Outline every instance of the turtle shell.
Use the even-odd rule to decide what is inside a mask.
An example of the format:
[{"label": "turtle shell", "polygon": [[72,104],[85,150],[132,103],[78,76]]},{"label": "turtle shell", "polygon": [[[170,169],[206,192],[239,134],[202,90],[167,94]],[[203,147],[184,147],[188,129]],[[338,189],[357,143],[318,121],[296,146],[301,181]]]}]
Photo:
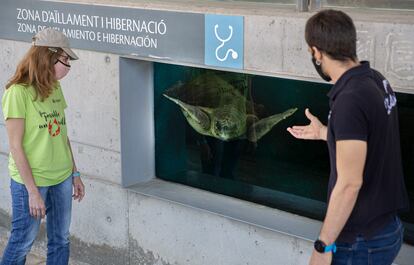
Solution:
[{"label": "turtle shell", "polygon": [[207,72],[197,76],[197,77],[184,84],[180,83],[168,89],[165,93],[169,96],[180,100],[190,105],[211,108],[219,108],[225,105],[232,104],[239,104],[246,101],[245,95],[247,92],[247,78],[244,79],[232,77],[231,74],[226,73],[226,75],[220,74],[213,72]]}]

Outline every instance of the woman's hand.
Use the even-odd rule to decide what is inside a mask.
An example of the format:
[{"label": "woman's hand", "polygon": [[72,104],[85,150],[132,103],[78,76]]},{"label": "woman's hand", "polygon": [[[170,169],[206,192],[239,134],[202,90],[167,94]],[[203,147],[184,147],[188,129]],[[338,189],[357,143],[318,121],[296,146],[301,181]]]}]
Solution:
[{"label": "woman's hand", "polygon": [[73,188],[74,192],[72,196],[73,196],[74,200],[78,200],[80,202],[83,198],[85,194],[85,188],[80,176],[76,177],[73,177]]},{"label": "woman's hand", "polygon": [[287,128],[287,130],[290,134],[296,138],[300,139],[315,140],[327,140],[327,128],[320,122],[318,118],[311,114],[308,108],[306,108],[305,113],[306,117],[310,120],[310,124],[305,126],[295,126]]},{"label": "woman's hand", "polygon": [[30,191],[28,192],[29,196],[29,203],[30,215],[34,217],[35,218],[40,219],[44,218],[46,214],[46,210],[44,201],[36,187],[36,190]]}]

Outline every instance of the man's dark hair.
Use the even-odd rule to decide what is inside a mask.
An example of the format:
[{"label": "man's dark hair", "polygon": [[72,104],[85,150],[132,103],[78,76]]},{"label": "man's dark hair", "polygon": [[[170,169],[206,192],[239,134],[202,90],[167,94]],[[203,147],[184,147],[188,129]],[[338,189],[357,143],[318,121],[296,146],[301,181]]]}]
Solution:
[{"label": "man's dark hair", "polygon": [[314,46],[329,55],[333,60],[345,61],[350,59],[354,61],[357,59],[356,50],[356,30],[353,21],[348,15],[341,11],[333,10],[323,10],[312,16],[307,22],[305,30],[305,38],[307,43],[310,47]]}]

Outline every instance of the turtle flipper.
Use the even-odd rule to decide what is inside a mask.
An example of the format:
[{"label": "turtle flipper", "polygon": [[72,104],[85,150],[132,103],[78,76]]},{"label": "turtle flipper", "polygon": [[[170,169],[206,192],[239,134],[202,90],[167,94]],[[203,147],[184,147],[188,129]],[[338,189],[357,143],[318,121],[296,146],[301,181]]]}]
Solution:
[{"label": "turtle flipper", "polygon": [[164,96],[175,103],[180,106],[183,112],[191,126],[197,131],[201,133],[203,133],[210,128],[210,124],[211,124],[209,116],[205,113],[201,107],[193,106],[185,103],[180,100],[171,97],[165,94],[163,94]]},{"label": "turtle flipper", "polygon": [[282,113],[276,114],[262,119],[252,124],[247,130],[246,135],[248,140],[252,142],[256,142],[267,133],[272,129],[272,127],[284,119],[292,115],[297,109],[298,108],[292,108]]},{"label": "turtle flipper", "polygon": [[178,99],[183,100],[186,102],[187,102],[184,97],[185,96],[184,89],[182,89],[184,85],[180,80],[179,82],[175,84],[162,93],[167,96],[169,97],[167,98],[174,98]]}]

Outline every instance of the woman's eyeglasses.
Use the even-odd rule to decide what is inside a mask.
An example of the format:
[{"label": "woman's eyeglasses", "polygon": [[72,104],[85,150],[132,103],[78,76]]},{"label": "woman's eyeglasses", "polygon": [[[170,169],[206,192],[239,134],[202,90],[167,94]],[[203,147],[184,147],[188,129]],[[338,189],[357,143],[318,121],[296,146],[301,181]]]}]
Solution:
[{"label": "woman's eyeglasses", "polygon": [[[62,55],[61,53],[55,63],[56,65],[59,62],[65,66],[70,68],[72,66],[69,63],[70,57],[66,55]],[[55,48],[49,47],[48,49],[53,52],[56,53],[59,51]]]}]

